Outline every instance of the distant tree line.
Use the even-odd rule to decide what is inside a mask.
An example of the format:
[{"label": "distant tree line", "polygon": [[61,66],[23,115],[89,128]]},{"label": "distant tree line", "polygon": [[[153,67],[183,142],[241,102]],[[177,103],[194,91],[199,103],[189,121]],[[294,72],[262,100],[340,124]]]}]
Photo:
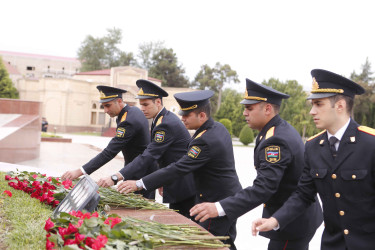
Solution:
[{"label": "distant tree line", "polygon": [[[147,69],[150,77],[162,80],[162,86],[177,87],[189,87],[197,89],[209,89],[214,91],[215,95],[211,100],[214,118],[219,121],[225,119],[226,126],[231,128],[232,135],[238,137],[246,124],[243,114],[243,107],[240,103],[244,95],[232,89],[223,89],[227,83],[239,83],[237,72],[228,65],[218,62],[212,67],[206,64],[202,64],[194,79],[190,82],[181,63],[179,63],[177,57],[172,48],[166,48],[164,42],[147,42],[139,45],[137,56],[130,52],[124,52],[118,47],[122,39],[122,31],[114,28],[109,30],[105,36],[96,38],[90,35],[85,38],[78,50],[78,57],[82,63],[81,71],[90,71],[104,69],[119,66],[134,66]],[[305,138],[313,135],[318,132],[309,113],[311,108],[310,102],[305,100],[308,94],[298,82],[294,80],[281,81],[274,78],[261,82],[263,84],[290,95],[290,99],[283,100],[279,115],[297,129],[301,136]],[[371,127],[375,127],[375,78],[372,71],[370,63],[367,58],[365,63],[361,67],[361,73],[352,72],[350,78],[359,84],[366,90],[365,94],[356,97],[352,117],[360,124]],[[18,93],[11,80],[0,58],[0,98],[18,98]],[[258,131],[254,131],[255,136]]]}]

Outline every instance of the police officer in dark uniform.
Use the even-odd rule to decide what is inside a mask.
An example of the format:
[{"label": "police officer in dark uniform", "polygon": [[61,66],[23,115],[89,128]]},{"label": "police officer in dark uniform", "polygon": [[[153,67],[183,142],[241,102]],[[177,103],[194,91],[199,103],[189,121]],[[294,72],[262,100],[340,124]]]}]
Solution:
[{"label": "police officer in dark uniform", "polygon": [[[122,94],[128,92],[125,90],[112,87],[99,85],[97,88],[100,93],[100,102],[104,107],[104,111],[111,117],[117,117],[117,127],[115,136],[104,150],[91,160],[79,169],[65,172],[62,176],[63,179],[68,179],[73,180],[84,174],[91,174],[116,156],[121,150],[125,160],[125,165],[133,160],[137,156],[143,152],[150,140],[150,135],[148,129],[148,121],[140,110],[136,107],[132,107],[124,103],[122,99]],[[150,188],[148,191],[143,193],[144,196],[151,199],[155,197],[155,193]],[[155,170],[155,164],[147,170],[150,173]],[[112,180],[117,183],[117,179],[115,178]]]},{"label": "police officer in dark uniform", "polygon": [[[133,161],[129,163],[115,175],[121,180],[125,178],[130,180],[139,179],[146,175],[149,167],[157,160],[159,168],[163,168],[180,159],[186,152],[191,136],[179,118],[173,113],[164,108],[162,98],[168,96],[168,93],[160,87],[149,81],[141,79],[136,81],[136,85],[140,88],[137,97],[140,101],[141,109],[146,117],[153,119],[151,131],[151,142],[147,147],[143,153],[136,157]],[[172,183],[164,185],[160,192],[163,197],[163,203],[169,203],[170,208],[176,210],[184,216],[189,217],[189,210],[195,205],[195,194],[196,196],[193,174],[191,173],[174,180]],[[114,184],[110,177],[99,180],[98,185],[103,186],[110,186]]]},{"label": "police officer in dark uniform", "polygon": [[[141,188],[152,189],[160,187],[180,177],[189,173],[193,173],[197,192],[197,200],[199,203],[204,202],[214,202],[225,198],[234,194],[242,189],[235,168],[232,142],[230,134],[223,125],[213,120],[210,116],[210,106],[209,99],[214,92],[207,90],[182,93],[178,93],[174,95],[181,108],[182,121],[187,129],[196,129],[187,151],[185,155],[176,162],[149,175],[137,181],[126,181],[119,185],[118,191],[127,193]],[[199,224],[215,236],[230,236],[226,243],[231,244],[233,250],[235,249],[234,242],[236,234],[236,220],[231,220],[226,217],[221,217],[205,221]]]},{"label": "police officer in dark uniform", "polygon": [[[263,217],[270,217],[287,199],[296,188],[303,169],[303,162],[304,146],[301,137],[295,129],[278,115],[282,100],[290,97],[271,88],[246,79],[246,91],[244,99],[240,102],[245,106],[244,115],[249,127],[260,131],[257,137],[254,152],[254,163],[257,173],[253,186],[247,187],[234,195],[214,203],[204,203],[196,205],[192,210],[192,215],[198,215],[195,217],[205,219],[220,216],[225,216],[232,220],[237,218],[256,207],[264,202]],[[315,201],[309,207],[295,222],[280,230],[275,230],[261,234],[270,239],[268,249],[290,249],[301,250],[308,249],[308,245],[316,230],[322,222],[322,212],[319,202]]]},{"label": "police officer in dark uniform", "polygon": [[307,140],[305,148],[305,168],[297,190],[289,199],[280,210],[273,214],[270,219],[261,219],[253,223],[253,230],[266,230],[278,224],[281,229],[293,222],[295,216],[303,212],[310,204],[315,194],[319,193],[322,202],[325,226],[321,243],[321,250],[371,250],[375,248],[375,144],[375,130],[370,128],[358,125],[350,116],[353,106],[353,100],[355,95],[364,93],[364,88],[352,81],[334,73],[324,70],[316,69],[311,72],[313,80],[312,94],[307,98],[312,100],[312,108],[310,112],[317,127],[325,130]]}]

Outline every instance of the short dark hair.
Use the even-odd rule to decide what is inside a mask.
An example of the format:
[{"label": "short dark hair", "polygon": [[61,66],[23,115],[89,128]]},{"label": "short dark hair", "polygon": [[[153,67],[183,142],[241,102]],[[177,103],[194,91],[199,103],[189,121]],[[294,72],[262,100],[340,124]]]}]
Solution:
[{"label": "short dark hair", "polygon": [[340,94],[335,95],[330,97],[328,97],[331,103],[331,107],[333,108],[336,102],[343,99],[346,103],[346,110],[349,115],[351,115],[353,108],[354,103],[354,99],[348,96]]},{"label": "short dark hair", "polygon": [[159,97],[155,98],[151,98],[151,99],[154,104],[156,99],[160,99],[161,100],[161,104],[163,107],[163,101],[162,97]]},{"label": "short dark hair", "polygon": [[209,119],[211,115],[211,106],[209,100],[208,103],[201,107],[197,107],[199,108],[193,110],[192,112],[196,113],[194,114],[200,114],[198,113],[204,112]]},{"label": "short dark hair", "polygon": [[275,114],[279,114],[280,110],[280,105],[270,103],[266,102],[262,102],[263,104],[262,108],[263,107],[265,106],[263,105],[269,104],[273,107]]}]

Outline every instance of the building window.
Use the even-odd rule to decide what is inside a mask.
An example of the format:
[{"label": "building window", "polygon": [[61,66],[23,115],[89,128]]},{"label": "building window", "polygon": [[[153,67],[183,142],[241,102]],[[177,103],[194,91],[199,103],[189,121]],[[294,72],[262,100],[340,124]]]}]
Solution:
[{"label": "building window", "polygon": [[96,124],[97,116],[97,112],[91,112],[91,124],[94,125]]},{"label": "building window", "polygon": [[101,103],[100,108],[100,109],[104,109],[104,107]]},{"label": "building window", "polygon": [[30,71],[34,71],[35,69],[35,67],[31,66],[27,66],[26,69]]},{"label": "building window", "polygon": [[92,109],[96,109],[97,108],[96,103],[93,103],[92,105]]}]

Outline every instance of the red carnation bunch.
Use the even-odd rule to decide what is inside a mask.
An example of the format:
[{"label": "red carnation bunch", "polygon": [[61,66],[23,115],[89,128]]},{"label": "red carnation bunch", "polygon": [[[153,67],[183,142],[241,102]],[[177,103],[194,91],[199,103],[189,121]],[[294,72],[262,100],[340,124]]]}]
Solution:
[{"label": "red carnation bunch", "polygon": [[5,180],[9,181],[8,185],[13,188],[17,190],[21,190],[27,193],[32,197],[37,199],[46,204],[56,207],[59,203],[73,187],[72,181],[68,180],[60,182],[59,178],[52,177],[48,177],[44,174],[22,171],[24,172],[15,172],[11,171],[5,176]]}]

